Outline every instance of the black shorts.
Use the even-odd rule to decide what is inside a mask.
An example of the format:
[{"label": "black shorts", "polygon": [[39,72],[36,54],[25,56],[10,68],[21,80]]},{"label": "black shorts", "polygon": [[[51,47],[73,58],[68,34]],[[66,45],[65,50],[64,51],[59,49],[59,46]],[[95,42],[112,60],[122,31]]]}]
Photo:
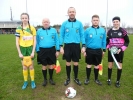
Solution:
[{"label": "black shorts", "polygon": [[[122,51],[118,54],[114,54],[115,58],[116,58],[117,62],[122,63],[123,62],[124,52]],[[110,51],[108,49],[108,62],[114,62],[113,58]]]},{"label": "black shorts", "polygon": [[47,65],[51,65],[56,64],[56,54],[55,56],[56,52],[55,47],[51,47],[53,48],[40,48],[40,51],[38,52],[38,56],[37,60],[38,64],[41,64],[45,66]]},{"label": "black shorts", "polygon": [[79,59],[81,59],[81,53],[80,44],[72,43],[68,44],[65,44],[64,46],[64,50],[63,61],[64,59],[68,62],[71,62],[71,60],[74,62],[79,62]]},{"label": "black shorts", "polygon": [[100,64],[102,60],[102,50],[100,49],[95,49],[87,48],[86,51],[86,55],[87,55],[85,59],[85,62],[90,65],[95,65],[96,66]]}]

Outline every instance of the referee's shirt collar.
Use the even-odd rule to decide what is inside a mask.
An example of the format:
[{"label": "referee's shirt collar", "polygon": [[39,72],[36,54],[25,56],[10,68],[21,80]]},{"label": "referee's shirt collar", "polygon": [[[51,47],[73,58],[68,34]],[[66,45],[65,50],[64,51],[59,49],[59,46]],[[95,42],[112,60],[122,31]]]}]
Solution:
[{"label": "referee's shirt collar", "polygon": [[46,28],[43,27],[42,29],[45,30],[50,30],[51,28],[52,27]]},{"label": "referee's shirt collar", "polygon": [[96,27],[92,26],[92,28],[94,28],[98,29],[100,27],[98,26]]},{"label": "referee's shirt collar", "polygon": [[76,22],[76,19],[72,20],[68,19],[69,22]]}]

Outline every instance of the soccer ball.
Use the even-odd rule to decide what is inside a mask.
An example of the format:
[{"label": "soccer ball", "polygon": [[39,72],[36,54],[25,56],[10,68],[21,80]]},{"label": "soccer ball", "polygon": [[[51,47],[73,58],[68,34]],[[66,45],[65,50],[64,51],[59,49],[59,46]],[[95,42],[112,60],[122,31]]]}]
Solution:
[{"label": "soccer ball", "polygon": [[65,94],[67,98],[74,98],[76,95],[76,91],[73,87],[69,87],[65,90]]}]

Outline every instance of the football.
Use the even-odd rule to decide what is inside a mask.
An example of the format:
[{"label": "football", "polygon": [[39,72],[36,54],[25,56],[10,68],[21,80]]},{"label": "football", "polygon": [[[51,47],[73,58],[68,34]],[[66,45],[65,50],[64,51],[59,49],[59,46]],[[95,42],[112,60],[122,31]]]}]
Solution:
[{"label": "football", "polygon": [[72,87],[68,87],[65,91],[65,96],[68,98],[74,98],[76,95],[76,90]]}]

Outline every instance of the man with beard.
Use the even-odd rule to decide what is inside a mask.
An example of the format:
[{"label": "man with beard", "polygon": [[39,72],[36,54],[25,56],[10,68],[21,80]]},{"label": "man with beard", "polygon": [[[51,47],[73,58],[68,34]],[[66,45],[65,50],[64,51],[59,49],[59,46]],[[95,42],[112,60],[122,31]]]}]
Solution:
[{"label": "man with beard", "polygon": [[[82,23],[75,18],[76,12],[75,8],[73,7],[69,7],[67,12],[69,17],[69,19],[62,24],[60,30],[60,44],[61,48],[60,49],[60,53],[63,54],[63,59],[67,60],[66,61],[66,70],[67,78],[64,84],[66,86],[70,83],[70,79],[71,67],[71,60],[73,63],[74,78],[74,82],[78,84],[79,85],[81,85],[81,83],[78,78],[78,64],[79,60],[81,57],[81,52],[84,53],[85,51],[85,46],[84,31]],[[80,47],[80,46],[80,42],[82,42],[82,51]],[[64,44],[64,49],[63,46],[63,42]]]}]

